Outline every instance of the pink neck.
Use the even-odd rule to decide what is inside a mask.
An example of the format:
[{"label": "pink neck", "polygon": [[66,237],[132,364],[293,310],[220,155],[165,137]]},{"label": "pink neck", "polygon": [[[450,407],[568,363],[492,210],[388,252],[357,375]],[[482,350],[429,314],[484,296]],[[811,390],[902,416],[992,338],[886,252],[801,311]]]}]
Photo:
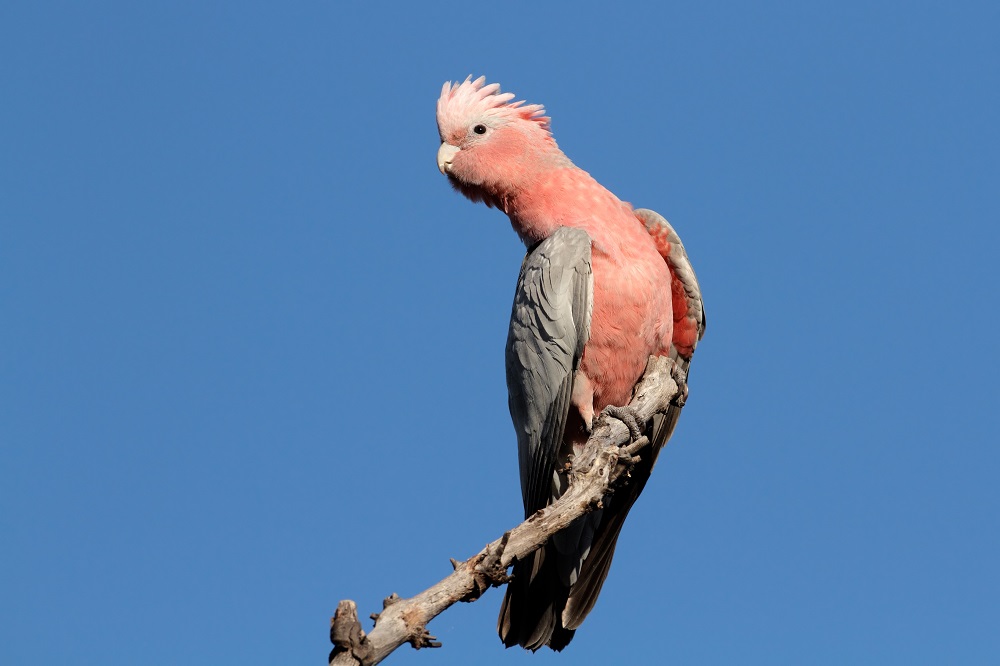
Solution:
[{"label": "pink neck", "polygon": [[527,246],[546,238],[563,226],[582,228],[590,234],[598,249],[610,252],[617,244],[614,220],[631,219],[630,207],[600,185],[586,172],[576,167],[564,157],[564,163],[534,174],[527,186],[520,188],[505,198],[501,207],[508,215],[515,231]]}]

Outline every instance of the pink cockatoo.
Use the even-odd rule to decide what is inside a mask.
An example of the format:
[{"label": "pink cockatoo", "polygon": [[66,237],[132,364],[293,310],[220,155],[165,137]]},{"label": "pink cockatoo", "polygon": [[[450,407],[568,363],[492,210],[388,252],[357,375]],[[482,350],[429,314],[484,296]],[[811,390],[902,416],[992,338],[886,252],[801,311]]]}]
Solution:
[{"label": "pink cockatoo", "polygon": [[[515,95],[500,92],[500,86],[470,77],[461,83],[445,83],[436,106],[441,145],[437,157],[439,169],[462,195],[504,211],[528,249],[516,289],[506,350],[509,407],[518,439],[521,486],[525,518],[557,499],[567,489],[566,463],[585,443],[594,418],[601,410],[627,405],[650,355],[670,355],[683,383],[695,348],[704,333],[705,319],[699,285],[680,239],[665,219],[651,210],[634,210],[570,161],[553,140],[543,106],[512,101]],[[672,433],[683,404],[679,401],[666,414],[656,417],[648,432],[652,447],[642,452],[630,483],[523,561],[516,561],[499,616],[498,631],[505,645],[562,650],[593,607],[605,579],[625,517],[647,482],[657,455]]]}]

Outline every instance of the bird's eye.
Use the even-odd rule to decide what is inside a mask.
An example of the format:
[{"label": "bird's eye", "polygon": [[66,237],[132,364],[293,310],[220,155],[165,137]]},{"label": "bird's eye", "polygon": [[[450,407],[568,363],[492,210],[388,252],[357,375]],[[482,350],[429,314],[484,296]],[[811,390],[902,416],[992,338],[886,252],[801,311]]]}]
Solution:
[{"label": "bird's eye", "polygon": [[482,124],[478,124],[473,127],[473,131],[477,134],[482,135],[486,133],[487,129],[485,125]]}]

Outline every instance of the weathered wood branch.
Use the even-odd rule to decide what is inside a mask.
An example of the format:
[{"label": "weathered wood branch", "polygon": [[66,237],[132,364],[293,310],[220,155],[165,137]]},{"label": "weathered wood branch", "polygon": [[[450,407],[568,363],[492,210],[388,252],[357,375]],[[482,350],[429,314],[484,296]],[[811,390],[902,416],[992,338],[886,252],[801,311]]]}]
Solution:
[{"label": "weathered wood branch", "polygon": [[[599,507],[614,483],[630,469],[629,459],[639,454],[648,441],[645,436],[632,442],[628,427],[619,419],[602,417],[598,420],[584,449],[573,462],[570,487],[559,500],[539,511],[464,562],[452,561],[454,572],[433,586],[409,599],[401,599],[394,594],[384,600],[382,613],[372,614],[376,626],[366,636],[357,617],[356,603],[349,600],[340,601],[331,622],[331,641],[334,646],[329,658],[331,666],[374,666],[407,641],[415,648],[441,646],[427,631],[427,623],[457,601],[475,601],[490,587],[502,585],[508,581],[507,570],[516,558],[523,559],[581,516]],[[640,424],[647,424],[655,413],[665,411],[672,401],[683,400],[685,391],[675,382],[673,361],[664,357],[651,357],[642,380],[637,386],[630,407],[635,409]]]}]

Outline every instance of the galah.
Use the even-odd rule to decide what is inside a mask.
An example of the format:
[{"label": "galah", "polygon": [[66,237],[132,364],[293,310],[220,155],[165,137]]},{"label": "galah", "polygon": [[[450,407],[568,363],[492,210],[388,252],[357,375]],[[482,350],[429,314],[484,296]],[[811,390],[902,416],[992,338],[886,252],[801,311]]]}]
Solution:
[{"label": "galah", "polygon": [[[456,189],[470,199],[504,211],[527,248],[515,294],[506,349],[506,367],[510,412],[517,435],[522,496],[526,518],[556,500],[568,487],[567,464],[584,446],[595,417],[605,409],[626,406],[651,354],[671,356],[683,384],[693,352],[705,329],[704,307],[695,274],[679,237],[663,217],[650,210],[634,209],[573,164],[554,142],[543,106],[517,101],[497,84],[469,77],[462,83],[445,83],[437,104],[437,121],[441,142],[437,155],[438,167]],[[658,453],[673,432],[682,404],[679,400],[665,415],[656,416],[648,432],[652,446],[641,453],[630,483],[605,500],[603,508],[584,516],[526,559],[515,562],[498,621],[498,633],[507,648],[517,644],[534,651],[545,645],[557,651],[565,647],[593,607],[607,575],[622,524],[647,481]]]}]

